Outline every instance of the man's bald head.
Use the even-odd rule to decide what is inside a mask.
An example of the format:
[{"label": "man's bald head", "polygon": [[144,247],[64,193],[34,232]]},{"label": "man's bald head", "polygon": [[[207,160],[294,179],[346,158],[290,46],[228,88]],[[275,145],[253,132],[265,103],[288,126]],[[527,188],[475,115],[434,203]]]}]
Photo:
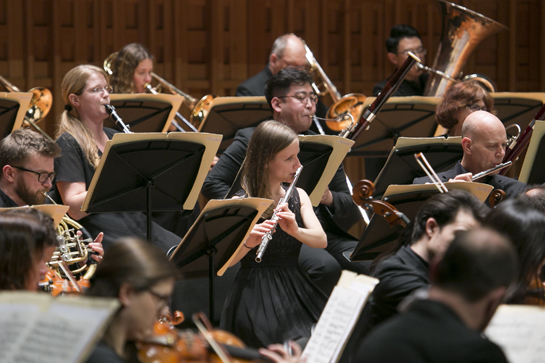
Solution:
[{"label": "man's bald head", "polygon": [[285,34],[277,38],[274,43],[269,58],[269,67],[273,75],[282,69],[288,67],[302,67],[306,66],[305,48],[302,39],[291,33],[289,34]]},{"label": "man's bald head", "polygon": [[468,137],[473,140],[474,138],[478,138],[490,132],[503,133],[505,134],[505,128],[503,124],[500,119],[490,113],[486,111],[477,111],[468,115],[463,124],[462,129],[462,137]]}]

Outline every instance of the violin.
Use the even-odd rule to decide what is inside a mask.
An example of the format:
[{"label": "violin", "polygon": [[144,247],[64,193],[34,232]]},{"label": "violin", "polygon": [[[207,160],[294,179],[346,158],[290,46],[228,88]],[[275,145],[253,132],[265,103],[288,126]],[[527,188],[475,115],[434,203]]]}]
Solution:
[{"label": "violin", "polygon": [[545,288],[545,284],[542,280],[537,277],[535,277],[531,282],[528,287],[527,294],[523,301],[523,305],[545,306],[545,294],[544,292]]},{"label": "violin", "polygon": [[51,293],[51,295],[55,297],[62,294],[69,294],[73,293],[80,294],[90,287],[90,283],[89,280],[82,277],[75,279],[72,275],[73,280],[64,278],[58,275],[55,270],[49,269],[45,276],[43,280],[39,282],[40,288],[45,291]]}]

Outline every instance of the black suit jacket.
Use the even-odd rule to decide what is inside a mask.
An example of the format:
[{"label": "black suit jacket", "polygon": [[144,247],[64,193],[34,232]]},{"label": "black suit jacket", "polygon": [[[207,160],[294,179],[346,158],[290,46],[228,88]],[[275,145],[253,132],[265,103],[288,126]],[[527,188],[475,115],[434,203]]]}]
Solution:
[{"label": "black suit jacket", "polygon": [[263,70],[257,74],[241,83],[236,89],[235,96],[265,96],[265,85],[268,79],[272,77],[272,73],[269,68],[269,64],[267,64]]},{"label": "black suit jacket", "polygon": [[[346,178],[342,164],[341,165],[330,183],[329,188],[332,194],[334,209],[321,204],[315,209],[316,214],[322,225],[324,230],[327,234],[329,243],[334,242],[339,239],[355,239],[345,231],[362,217],[358,209],[353,201],[346,182]],[[209,199],[223,199],[229,191],[235,180],[246,155],[246,152],[250,138],[255,128],[251,127],[237,131],[233,142],[222,155],[217,163],[212,169],[206,178],[202,190],[203,195]],[[315,133],[309,130],[304,133],[306,135],[314,135]]]},{"label": "black suit jacket", "polygon": [[[526,188],[526,184],[517,180],[500,175],[492,175],[485,178],[483,183],[491,185],[496,189],[501,189],[505,191],[507,197],[510,198],[522,193],[523,193]],[[461,174],[467,173],[459,161],[454,166],[454,167],[446,171],[437,174],[441,181],[445,182]],[[426,177],[415,178],[412,184],[423,184],[432,182],[430,178],[426,176]]]},{"label": "black suit jacket", "polygon": [[[417,82],[412,82],[404,80],[396,91],[392,96],[396,97],[401,96],[422,96],[424,93],[429,74],[425,73],[418,78]],[[372,92],[372,96],[376,97],[383,89],[391,77],[387,79],[382,81],[375,85]]]}]

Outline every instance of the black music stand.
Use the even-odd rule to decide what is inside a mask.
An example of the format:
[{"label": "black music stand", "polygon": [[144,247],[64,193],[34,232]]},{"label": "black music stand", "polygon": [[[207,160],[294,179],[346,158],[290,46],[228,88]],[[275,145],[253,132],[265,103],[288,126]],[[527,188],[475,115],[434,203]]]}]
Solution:
[{"label": "black music stand", "polygon": [[[117,113],[132,132],[166,132],[182,102],[182,97],[180,96],[165,94],[111,94],[111,105],[115,107]],[[110,116],[104,121],[105,126],[122,131],[115,123]]]},{"label": "black music stand", "polygon": [[209,132],[223,135],[223,140],[218,151],[221,153],[231,144],[237,131],[243,128],[257,126],[260,122],[268,119],[272,119],[272,113],[266,100],[265,97],[216,97],[210,101],[207,110],[203,110],[204,118],[199,127],[199,132]]},{"label": "black music stand", "polygon": [[2,92],[0,95],[0,137],[3,138],[10,134],[14,130],[19,129],[21,126],[28,107],[32,98],[32,93],[12,92]]},{"label": "black music stand", "polygon": [[[373,157],[387,156],[399,137],[426,137],[433,136],[437,125],[435,121],[435,110],[440,98],[430,97],[410,96],[412,97],[391,97],[385,104],[378,115],[371,123],[368,130],[364,130],[355,141],[355,143],[349,155]],[[369,97],[365,100],[363,113],[376,98]]]},{"label": "black music stand", "polygon": [[193,133],[173,133],[169,134],[158,133],[154,134],[115,134],[112,140],[108,141],[99,165],[97,168],[81,210],[92,213],[140,211],[147,213],[147,237],[150,241],[152,220],[151,211],[177,211],[193,209],[214,156],[221,140],[221,135]]},{"label": "black music stand", "polygon": [[175,263],[184,278],[200,278],[208,276],[209,280],[209,319],[214,322],[214,281],[217,270],[220,277],[228,267],[232,257],[237,254],[247,236],[267,207],[271,204],[273,200],[251,198],[223,200],[212,200],[208,203],[182,241],[173,253],[170,260]]},{"label": "black music stand", "polygon": [[441,172],[450,169],[457,161],[461,160],[463,153],[460,137],[454,137],[446,139],[442,137],[435,138],[400,138],[391,152],[386,163],[375,181],[375,198],[381,198],[390,184],[412,184],[413,180],[418,177],[427,176],[416,161],[414,155],[416,153],[422,152],[432,167],[437,172]]},{"label": "black music stand", "polygon": [[506,127],[513,124],[518,124],[523,131],[527,127],[529,123],[534,117],[537,111],[542,107],[545,102],[545,93],[506,92],[497,93],[491,93],[490,94],[494,100],[494,108],[496,109],[497,117],[503,122]]}]

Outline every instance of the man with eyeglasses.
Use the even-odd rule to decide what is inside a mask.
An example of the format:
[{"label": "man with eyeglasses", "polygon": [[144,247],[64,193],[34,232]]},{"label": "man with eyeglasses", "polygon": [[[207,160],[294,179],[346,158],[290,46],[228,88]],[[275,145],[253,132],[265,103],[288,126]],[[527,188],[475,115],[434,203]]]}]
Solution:
[{"label": "man with eyeglasses", "polygon": [[[391,29],[390,36],[386,41],[387,55],[390,62],[396,66],[396,70],[407,59],[409,50],[424,62],[427,51],[423,46],[421,38],[417,30],[411,26],[404,24],[400,24],[395,26]],[[414,66],[407,74],[402,83],[393,96],[422,96],[424,92],[429,75],[421,70]],[[375,85],[373,89],[372,95],[377,96],[384,88],[390,77],[389,78]]]},{"label": "man with eyeglasses", "polygon": [[[505,154],[505,150],[507,143],[507,138],[505,128],[502,122],[495,116],[488,112],[479,110],[469,114],[463,123],[462,130],[462,142],[463,155],[462,160],[456,163],[451,169],[437,174],[439,178],[442,182],[452,181],[472,181],[473,175],[490,169],[502,163]],[[489,175],[473,181],[491,185],[496,189],[500,189],[505,191],[507,197],[513,197],[524,192],[526,188],[526,184],[519,181],[502,175],[498,175],[499,170],[492,175]],[[415,184],[422,184],[431,182],[430,177],[419,177],[412,182]]]},{"label": "man with eyeglasses", "polygon": [[2,174],[0,178],[0,207],[15,207],[19,206],[44,204],[45,200],[44,192],[50,191],[55,174],[54,169],[54,158],[60,155],[60,148],[53,142],[42,135],[27,129],[18,129],[0,141],[0,165],[2,169]]},{"label": "man with eyeglasses", "polygon": [[[353,201],[347,186],[344,170],[341,165],[323,196],[320,205],[314,209],[328,238],[328,245],[326,250],[310,248],[303,245],[299,260],[299,264],[322,290],[329,294],[340,276],[341,268],[352,270],[361,273],[368,273],[367,265],[360,263],[351,263],[343,256],[343,252],[353,249],[359,241],[346,232],[353,224],[362,217]],[[273,119],[288,126],[299,134],[309,135],[316,134],[309,130],[316,107],[317,97],[311,86],[312,80],[308,72],[295,68],[285,68],[276,73],[267,83],[265,93],[273,114]],[[255,128],[251,127],[238,130],[233,142],[227,149],[207,177],[202,190],[203,195],[210,199],[223,199],[226,195],[229,197],[240,189],[240,185],[237,181],[237,174],[244,160],[249,140]]]}]

